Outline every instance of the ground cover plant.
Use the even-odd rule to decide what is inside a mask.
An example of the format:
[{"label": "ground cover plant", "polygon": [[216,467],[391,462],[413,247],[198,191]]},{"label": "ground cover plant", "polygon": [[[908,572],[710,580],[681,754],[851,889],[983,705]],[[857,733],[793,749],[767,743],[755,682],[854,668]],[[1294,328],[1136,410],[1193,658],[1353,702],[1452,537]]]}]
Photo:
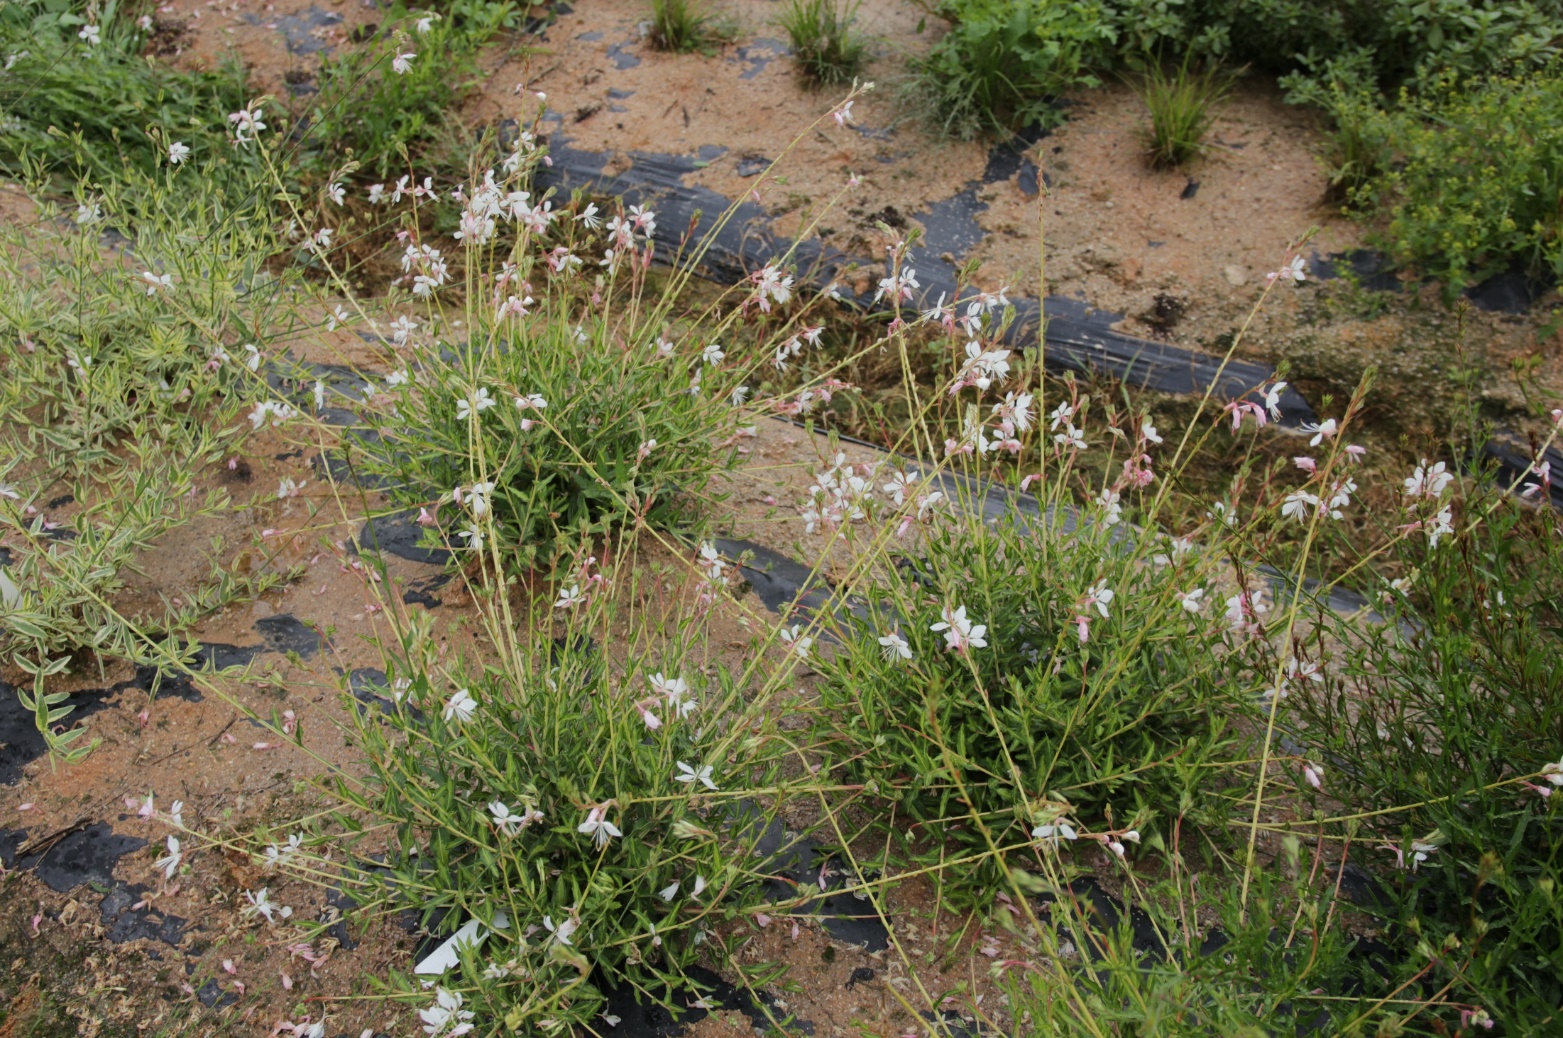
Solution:
[{"label": "ground cover plant", "polygon": [[933,7],[931,13],[950,22],[950,28],[926,53],[913,59],[912,95],[928,102],[938,126],[958,138],[1031,127],[1049,128],[1063,118],[1054,103],[1061,94],[1099,82],[1090,69],[1098,67],[1113,38],[1113,29],[1095,8],[1056,4],[1041,0],[1013,3],[985,2],[947,2]]},{"label": "ground cover plant", "polygon": [[[280,246],[265,197],[253,191],[247,205],[230,209],[227,178],[208,180],[165,160],[153,173],[128,164],[110,181],[82,181],[70,210],[46,203],[31,228],[6,230],[0,315],[7,338],[3,354],[6,461],[0,474],[0,523],[9,562],[0,638],[7,660],[35,677],[31,702],[39,729],[57,750],[70,745],[82,732],[54,728],[71,711],[63,696],[42,693],[43,676],[119,659],[148,664],[162,659],[149,639],[171,652],[198,617],[281,579],[281,575],[227,573],[216,558],[210,582],[188,600],[126,615],[118,597],[145,550],[200,516],[218,515],[233,504],[223,487],[197,488],[197,477],[216,468],[243,437],[247,404],[264,390],[259,348],[242,340],[280,317],[290,279],[271,276],[264,260]],[[115,225],[133,229],[133,237],[102,238]]]},{"label": "ground cover plant", "polygon": [[[1563,187],[1563,156],[1556,133],[1560,72],[1556,64],[1522,74],[1469,78],[1451,73],[1432,81],[1421,93],[1403,95],[1398,108],[1354,108],[1343,102],[1337,117],[1343,152],[1342,179],[1359,182],[1350,197],[1356,207],[1388,214],[1387,242],[1393,251],[1455,291],[1515,263],[1534,275],[1557,277],[1563,269],[1555,201]],[[1382,141],[1377,146],[1355,147],[1357,140]]]}]

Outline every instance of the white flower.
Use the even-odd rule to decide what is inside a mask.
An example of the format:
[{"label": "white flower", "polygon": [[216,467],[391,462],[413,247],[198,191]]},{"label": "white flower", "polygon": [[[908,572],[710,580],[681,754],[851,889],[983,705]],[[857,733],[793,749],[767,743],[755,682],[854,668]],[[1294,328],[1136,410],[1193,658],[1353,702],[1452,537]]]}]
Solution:
[{"label": "white flower", "polygon": [[523,814],[515,814],[507,805],[500,801],[493,801],[487,806],[497,828],[507,836],[515,836],[533,820],[532,816],[533,812],[529,810]]},{"label": "white flower", "polygon": [[1078,833],[1068,822],[1060,821],[1055,824],[1047,824],[1039,825],[1032,830],[1031,835],[1034,840],[1055,842],[1060,838],[1071,841],[1076,840]]},{"label": "white flower", "polygon": [[1110,488],[1104,488],[1096,498],[1095,503],[1103,508],[1106,513],[1105,521],[1108,526],[1118,525],[1122,519],[1121,493]]},{"label": "white flower", "polygon": [[274,869],[301,850],[303,842],[303,836],[300,832],[291,835],[285,845],[271,844],[265,850],[267,869]]},{"label": "white flower", "polygon": [[1088,445],[1083,436],[1083,432],[1071,423],[1066,423],[1065,432],[1054,434],[1054,441],[1061,446],[1067,446],[1082,450],[1087,449]]},{"label": "white flower", "polygon": [[184,824],[182,816],[183,801],[175,800],[170,808],[168,816],[171,823],[175,826],[180,828],[184,828]]},{"label": "white flower", "polygon": [[767,265],[750,277],[756,283],[756,292],[759,308],[766,313],[770,311],[772,302],[785,305],[790,299],[794,279],[789,275],[784,275],[780,269],[773,265]]},{"label": "white flower", "polygon": [[878,642],[882,647],[882,654],[887,661],[894,662],[897,657],[906,660],[910,660],[913,654],[906,640],[896,631],[886,636],[878,637]]},{"label": "white flower", "polygon": [[474,483],[467,495],[467,505],[474,517],[481,517],[490,511],[490,498],[497,484],[491,481]]},{"label": "white flower", "polygon": [[155,866],[163,871],[165,879],[172,879],[179,867],[183,856],[180,849],[180,841],[177,836],[171,835],[167,837],[166,845],[169,853],[155,862]]},{"label": "white flower", "polygon": [[556,926],[550,916],[544,915],[544,926],[558,942],[564,945],[571,945],[570,938],[579,926],[579,921],[572,916],[564,919]]},{"label": "white flower", "polygon": [[546,409],[548,405],[546,399],[538,394],[530,394],[523,396],[517,396],[514,401],[515,405],[518,410],[535,409]]},{"label": "white flower", "polygon": [[393,59],[392,66],[396,74],[400,75],[404,75],[410,72],[412,67],[411,62],[418,55],[414,52],[398,53]]},{"label": "white flower", "polygon": [[1291,261],[1279,271],[1267,273],[1267,280],[1271,282],[1278,280],[1289,281],[1300,283],[1306,280],[1305,273],[1305,261],[1302,256],[1298,255],[1292,257]]},{"label": "white flower", "polygon": [[150,296],[154,295],[158,289],[171,289],[173,282],[172,276],[168,274],[158,275],[150,271],[143,271],[141,277],[147,284],[146,294]]},{"label": "white flower", "polygon": [[811,636],[800,635],[801,625],[795,624],[789,628],[783,627],[780,631],[780,635],[783,641],[788,643],[800,658],[807,658],[814,640]]},{"label": "white flower", "polygon": [[916,484],[916,479],[903,470],[894,474],[890,482],[883,485],[882,490],[886,495],[891,497],[894,503],[898,506],[903,504],[907,495],[912,491]]},{"label": "white flower", "polygon": [[697,708],[696,699],[691,695],[686,681],[681,678],[666,678],[659,671],[647,680],[654,690],[665,699],[670,709],[674,710],[680,717],[686,717]]},{"label": "white flower", "polygon": [[1102,580],[1092,587],[1085,598],[1083,608],[1088,609],[1094,606],[1102,618],[1109,618],[1109,611],[1108,607],[1115,597],[1114,591],[1108,588],[1106,580]]},{"label": "white flower", "polygon": [[77,209],[74,219],[79,226],[86,226],[98,222],[102,217],[101,206],[95,202],[81,203]]},{"label": "white flower", "polygon": [[485,541],[485,537],[481,527],[475,522],[465,528],[458,531],[457,536],[467,541],[467,547],[475,551],[481,550]]},{"label": "white flower", "polygon": [[648,207],[633,205],[629,209],[629,215],[634,226],[643,231],[647,236],[654,235],[656,226],[654,212]]},{"label": "white flower", "polygon": [[1198,614],[1202,609],[1205,592],[1204,588],[1196,588],[1186,593],[1180,592],[1174,593],[1185,611]]},{"label": "white flower", "polygon": [[272,426],[279,426],[295,414],[294,410],[288,405],[276,402],[259,401],[249,416],[254,428],[259,430],[265,423],[269,414]]},{"label": "white flower", "polygon": [[578,585],[573,585],[569,588],[560,590],[558,599],[554,604],[555,608],[562,609],[570,609],[586,601],[586,597]]},{"label": "white flower", "polygon": [[1454,531],[1452,524],[1452,513],[1449,506],[1444,506],[1436,516],[1428,523],[1426,527],[1430,548],[1436,548],[1438,543],[1444,536],[1451,535]]},{"label": "white flower", "polygon": [[1306,522],[1309,510],[1318,505],[1319,499],[1316,495],[1302,490],[1297,490],[1287,496],[1281,508],[1281,515],[1285,518],[1294,518],[1301,522]]},{"label": "white flower", "polygon": [[1280,402],[1281,394],[1288,384],[1286,381],[1278,381],[1264,390],[1264,405],[1273,420],[1279,421],[1281,417]]},{"label": "white flower", "polygon": [[889,297],[894,305],[903,300],[910,300],[913,296],[913,289],[921,287],[914,268],[907,268],[898,275],[893,275],[880,280],[874,299],[875,303],[882,298]]},{"label": "white flower", "polygon": [[604,817],[609,804],[603,804],[591,808],[586,819],[576,828],[579,833],[592,835],[596,846],[603,847],[613,838],[623,836],[622,832],[611,822]]},{"label": "white flower", "polygon": [[713,766],[705,765],[697,769],[682,761],[676,762],[679,773],[673,777],[675,781],[692,785],[697,781],[712,791],[718,790],[712,779]]},{"label": "white flower", "polygon": [[269,895],[269,888],[263,887],[258,892],[244,891],[244,897],[248,903],[242,910],[242,914],[247,918],[263,917],[269,922],[275,922],[276,915],[286,919],[292,915],[292,908],[285,906],[277,906],[271,902]]},{"label": "white flower", "polygon": [[78,37],[83,40],[91,46],[97,46],[100,42],[100,28],[96,25],[85,25],[78,31]]},{"label": "white flower", "polygon": [[1313,762],[1307,762],[1304,767],[1303,772],[1306,780],[1315,790],[1322,790],[1324,766]]},{"label": "white flower", "polygon": [[702,359],[706,364],[713,365],[720,363],[725,357],[725,353],[717,342],[706,345],[702,353]]},{"label": "white flower", "polygon": [[457,420],[466,420],[470,417],[494,406],[497,402],[492,397],[486,387],[480,387],[457,402]]},{"label": "white flower", "polygon": [[972,624],[966,615],[966,607],[960,606],[952,611],[947,606],[942,612],[942,621],[931,625],[930,630],[937,632],[944,632],[948,651],[964,651],[967,647],[982,648],[988,646],[985,637],[987,629],[985,624]]},{"label": "white flower", "polygon": [[666,901],[671,901],[676,895],[680,887],[680,883],[677,880],[666,887],[658,891],[660,897]]},{"label": "white flower", "polygon": [[1301,428],[1301,432],[1314,434],[1308,445],[1316,447],[1325,439],[1332,438],[1339,429],[1335,419],[1328,419],[1322,423],[1304,423]]},{"label": "white flower", "polygon": [[280,481],[277,495],[277,499],[286,499],[297,497],[303,490],[308,480],[296,481],[291,478],[285,478]]},{"label": "white flower", "polygon": [[258,134],[266,129],[266,125],[263,120],[261,108],[243,109],[230,114],[227,119],[234,124],[234,143],[241,146],[255,139]]},{"label": "white flower", "polygon": [[436,1003],[419,1011],[425,1033],[432,1038],[456,1038],[473,1030],[474,1012],[463,1009],[464,999],[460,992],[450,991],[442,986],[436,988]]},{"label": "white flower", "polygon": [[1541,773],[1549,783],[1554,786],[1563,787],[1563,759],[1556,763],[1549,763],[1543,766]]},{"label": "white flower", "polygon": [[454,720],[458,723],[466,723],[472,721],[479,704],[466,688],[461,688],[446,703],[443,710],[443,719],[448,723]]},{"label": "white flower", "polygon": [[415,23],[415,29],[420,35],[428,33],[432,28],[433,23],[439,20],[440,16],[438,13],[426,12],[417,19]]},{"label": "white flower", "polygon": [[1446,471],[1446,464],[1440,461],[1429,467],[1427,460],[1423,458],[1411,476],[1404,480],[1405,492],[1408,496],[1423,496],[1434,498],[1441,497],[1454,478],[1453,474]]}]

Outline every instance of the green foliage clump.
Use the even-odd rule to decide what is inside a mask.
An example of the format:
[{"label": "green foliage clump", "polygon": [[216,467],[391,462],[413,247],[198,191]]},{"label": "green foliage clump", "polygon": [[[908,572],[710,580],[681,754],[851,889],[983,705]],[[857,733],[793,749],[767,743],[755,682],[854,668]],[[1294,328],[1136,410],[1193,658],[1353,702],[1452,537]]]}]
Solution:
[{"label": "green foliage clump", "polygon": [[[6,230],[0,240],[0,410],[0,534],[10,555],[0,590],[0,655],[38,678],[32,699],[40,729],[61,750],[79,733],[54,736],[53,726],[70,711],[61,694],[44,695],[42,681],[81,654],[158,663],[158,641],[177,655],[178,635],[207,612],[271,580],[234,577],[219,570],[181,604],[131,611],[118,598],[149,546],[198,517],[228,508],[227,494],[198,482],[248,428],[239,413],[260,388],[259,355],[244,350],[243,341],[276,318],[286,285],[265,269],[280,240],[258,181],[247,205],[232,207],[223,186],[189,165],[142,176],[129,167],[96,191],[80,184],[71,217],[46,203],[37,227]],[[46,528],[52,501],[72,504],[68,538]],[[104,227],[133,226],[134,237],[118,253],[104,248]]]},{"label": "green foliage clump", "polygon": [[[307,168],[339,166],[346,155],[377,176],[406,168],[408,161],[421,162],[431,150],[451,152],[437,156],[448,166],[464,167],[466,132],[453,112],[477,74],[476,54],[502,29],[516,25],[519,8],[507,0],[454,0],[439,17],[401,12],[400,29],[383,34],[382,46],[351,49],[324,60],[319,77],[319,91],[308,108],[309,130],[303,146]],[[405,73],[396,70],[397,55],[411,53]]]},{"label": "green foliage clump", "polygon": [[1500,498],[1502,489],[1490,486],[1469,496],[1451,542],[1429,550],[1423,537],[1398,545],[1397,562],[1410,579],[1385,592],[1386,625],[1328,623],[1341,648],[1336,680],[1304,687],[1295,704],[1297,733],[1316,760],[1327,761],[1325,791],[1348,817],[1363,812],[1353,839],[1361,858],[1390,868],[1394,904],[1382,906],[1389,924],[1413,934],[1430,969],[1429,985],[1457,984],[1504,1023],[1506,1034],[1551,1034],[1563,999],[1563,820],[1563,798],[1555,794],[1563,766],[1563,674],[1556,662],[1561,649],[1558,606],[1563,568],[1553,518]]},{"label": "green foliage clump", "polygon": [[1023,0],[1013,3],[996,0],[943,0],[932,11],[952,24],[924,55],[913,58],[914,90],[928,101],[934,122],[945,132],[961,138],[1028,127],[1051,127],[1062,119],[1052,102],[1063,93],[1099,82],[1089,69],[1101,66],[1117,35],[1102,3],[1063,4],[1045,0]]},{"label": "green foliage clump", "polygon": [[147,175],[165,161],[168,148],[176,140],[191,148],[191,160],[202,162],[229,150],[220,125],[227,114],[242,107],[247,97],[243,67],[229,63],[212,72],[183,72],[143,54],[149,34],[121,12],[118,3],[107,4],[96,23],[99,43],[92,44],[78,36],[87,22],[74,5],[53,0],[25,0],[0,6],[0,53],[6,65],[0,73],[0,167],[13,177],[24,171],[23,155],[42,163],[53,172],[104,178],[125,167]]},{"label": "green foliage clump", "polygon": [[390,672],[384,712],[369,712],[359,728],[371,771],[363,792],[343,790],[350,802],[395,826],[386,871],[366,878],[395,904],[415,905],[425,923],[449,934],[468,919],[480,919],[487,938],[462,950],[467,998],[486,1018],[525,1030],[546,1019],[585,1025],[600,1011],[601,990],[628,980],[644,988],[686,987],[683,975],[721,924],[756,910],[766,890],[749,875],[754,848],[766,825],[759,812],[740,808],[729,786],[752,788],[774,779],[774,765],[758,759],[759,740],[724,736],[715,719],[743,706],[730,680],[722,676],[690,685],[679,679],[676,656],[657,664],[668,673],[636,669],[620,674],[588,638],[591,622],[582,622],[557,642],[520,646],[506,668],[439,669],[419,663]]},{"label": "green foliage clump", "polygon": [[601,530],[632,517],[667,530],[692,517],[715,472],[732,463],[738,415],[726,398],[733,388],[717,369],[707,382],[704,343],[685,339],[667,356],[658,358],[660,332],[633,319],[622,325],[614,313],[573,311],[558,293],[530,316],[474,327],[467,346],[456,349],[454,362],[427,366],[416,379],[392,389],[393,409],[368,413],[380,446],[372,452],[371,468],[404,488],[396,492],[408,505],[431,505],[430,492],[448,502],[455,487],[488,486],[478,494],[492,512],[480,511],[469,525],[466,514],[477,507],[468,496],[445,534],[458,546],[479,547],[491,535],[526,560],[562,531]]},{"label": "green foliage clump", "polygon": [[1563,65],[1554,65],[1539,73],[1468,80],[1445,75],[1420,94],[1404,93],[1394,112],[1337,112],[1341,133],[1374,140],[1386,123],[1393,162],[1383,162],[1352,195],[1359,205],[1373,205],[1388,214],[1387,243],[1394,254],[1445,283],[1450,293],[1519,259],[1533,272],[1563,275]]},{"label": "green foliage clump", "polygon": [[1448,0],[1436,4],[1418,0],[1384,0],[1372,3],[1344,0],[1299,3],[1294,0],[1110,0],[1110,17],[1124,55],[1191,52],[1197,57],[1247,64],[1269,73],[1294,75],[1294,81],[1348,79],[1352,84],[1391,90],[1451,70],[1463,73],[1482,73],[1541,66],[1558,53],[1558,29],[1563,20],[1563,5],[1556,0]]},{"label": "green foliage clump", "polygon": [[660,49],[680,53],[710,50],[711,46],[733,37],[733,27],[725,21],[716,19],[692,0],[652,0],[652,16],[649,36],[653,44]]},{"label": "green foliage clump", "polygon": [[[990,525],[981,519],[955,519],[929,536],[923,556],[889,572],[886,586],[864,592],[870,622],[844,632],[841,650],[822,664],[820,738],[851,775],[958,848],[937,853],[986,857],[996,848],[1024,848],[1034,827],[1065,818],[1078,830],[1135,830],[1147,839],[1161,839],[1183,818],[1192,827],[1223,826],[1209,794],[1222,783],[1213,762],[1225,759],[1235,742],[1229,723],[1245,711],[1233,657],[1218,631],[1183,608],[1174,594],[1189,576],[1184,567],[1158,568],[1123,545],[1107,525],[1095,522],[1074,531],[1014,510]],[[955,609],[964,609],[964,622],[984,627],[981,646],[952,650],[947,643]],[[991,889],[997,863],[991,858],[960,869],[960,886],[973,891]],[[905,642],[909,658],[879,640],[897,636]]]},{"label": "green foliage clump", "polygon": [[839,0],[792,0],[780,19],[780,24],[788,34],[797,64],[810,81],[825,85],[849,83],[856,77],[863,63],[867,45],[852,27],[858,4],[843,5]]},{"label": "green foliage clump", "polygon": [[1379,1016],[1372,1000],[1394,988],[1382,973],[1386,963],[1368,957],[1364,943],[1341,921],[1350,903],[1337,892],[1320,860],[1304,861],[1297,838],[1285,838],[1274,868],[1258,875],[1246,900],[1235,888],[1212,886],[1200,892],[1201,911],[1194,913],[1194,878],[1179,875],[1143,888],[1125,883],[1124,899],[1152,925],[1152,936],[1131,925],[1130,913],[1104,917],[1088,897],[1059,899],[1062,908],[1042,917],[1038,937],[1051,956],[1066,947],[1087,950],[1093,962],[1089,970],[1072,963],[1012,975],[1007,988],[1016,1017],[1030,1025],[1026,1033],[1068,1038],[1098,1038],[1103,1034],[1135,1035],[1141,1038],[1288,1038],[1299,1033],[1346,1034]]},{"label": "green foliage clump", "polygon": [[1233,77],[1217,68],[1194,70],[1187,58],[1173,71],[1155,63],[1148,69],[1139,88],[1139,93],[1150,114],[1151,124],[1146,135],[1146,147],[1150,163],[1154,168],[1165,169],[1180,166],[1204,150],[1203,141],[1214,119],[1214,109],[1230,91]]}]

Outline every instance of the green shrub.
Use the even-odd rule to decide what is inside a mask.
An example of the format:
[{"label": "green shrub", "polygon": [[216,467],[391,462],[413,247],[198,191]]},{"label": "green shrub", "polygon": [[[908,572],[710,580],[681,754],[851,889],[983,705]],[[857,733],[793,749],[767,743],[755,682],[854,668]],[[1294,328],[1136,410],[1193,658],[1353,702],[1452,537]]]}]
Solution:
[{"label": "green shrub", "polygon": [[1203,140],[1215,117],[1214,108],[1231,92],[1232,76],[1214,67],[1201,71],[1192,70],[1187,56],[1181,65],[1172,71],[1153,63],[1137,89],[1150,114],[1151,124],[1145,136],[1149,161],[1154,168],[1165,169],[1179,166],[1204,151]]},{"label": "green shrub", "polygon": [[447,535],[457,546],[481,547],[488,524],[507,550],[517,547],[527,554],[562,530],[599,529],[634,514],[660,528],[674,527],[688,517],[716,471],[732,462],[737,420],[717,379],[701,387],[701,344],[688,344],[660,364],[652,362],[656,347],[645,327],[623,329],[600,314],[569,313],[546,304],[542,313],[479,333],[492,336],[490,347],[461,355],[455,364],[428,369],[393,392],[395,413],[374,413],[370,424],[389,453],[379,455],[372,468],[409,488],[402,495],[407,504],[433,507],[427,487],[451,502],[451,488],[487,484],[485,494],[470,490],[458,503]]},{"label": "green shrub", "polygon": [[[127,167],[147,175],[167,162],[168,148],[178,140],[190,149],[189,161],[202,162],[231,151],[222,132],[227,114],[243,107],[247,97],[244,71],[238,64],[226,63],[216,72],[184,72],[141,54],[147,35],[111,2],[98,20],[99,42],[91,45],[79,36],[87,20],[70,5],[49,0],[25,0],[0,7],[0,51],[5,55],[5,70],[0,72],[0,166],[12,177],[24,172],[23,154],[74,182],[78,176],[108,177]],[[205,165],[214,176],[220,167]]]},{"label": "green shrub", "polygon": [[1421,95],[1404,94],[1394,116],[1392,145],[1398,161],[1358,191],[1359,198],[1376,200],[1389,214],[1388,245],[1398,257],[1443,280],[1450,293],[1519,259],[1534,272],[1563,273],[1563,65],[1530,75],[1463,81],[1451,75],[1440,79]]},{"label": "green shrub", "polygon": [[962,138],[1029,127],[1055,125],[1062,119],[1052,102],[1064,92],[1098,83],[1089,70],[1102,64],[1115,35],[1105,8],[1100,3],[1068,4],[1037,0],[1008,3],[997,0],[948,0],[932,10],[952,24],[924,55],[913,58],[914,89],[929,102],[932,119],[943,131]]},{"label": "green shrub", "polygon": [[808,79],[824,85],[848,83],[856,78],[864,58],[867,43],[851,28],[859,4],[842,5],[841,0],[792,0],[779,20],[789,37],[796,61]]},{"label": "green shrub", "polygon": [[[376,376],[362,412],[371,435],[359,440],[367,464],[403,505],[422,508],[431,538],[527,567],[557,536],[645,523],[662,530],[685,527],[711,498],[712,475],[735,460],[743,435],[739,408],[751,373],[777,351],[768,324],[792,295],[792,278],[772,264],[753,274],[736,306],[724,301],[698,315],[673,314],[673,298],[704,246],[679,256],[671,281],[649,281],[656,218],[649,206],[603,213],[582,197],[560,207],[525,191],[544,152],[528,132],[503,164],[467,186],[455,253],[410,237],[402,261],[404,292],[391,300],[415,307],[378,329],[401,354],[390,359],[391,376]],[[464,298],[454,324],[439,309],[455,288],[451,264],[459,258],[468,284],[486,283]],[[757,320],[758,334],[740,326],[746,315]],[[801,349],[795,330],[786,330],[795,349]]]},{"label": "green shrub", "polygon": [[[1553,795],[1563,764],[1563,673],[1555,664],[1561,648],[1558,607],[1563,574],[1554,515],[1525,509],[1494,487],[1473,487],[1448,540],[1432,549],[1420,533],[1395,546],[1403,583],[1385,591],[1383,608],[1393,622],[1382,625],[1325,623],[1339,649],[1329,683],[1304,685],[1292,705],[1297,737],[1325,767],[1324,793],[1338,803],[1359,855],[1389,872],[1394,905],[1385,905],[1386,923],[1413,935],[1430,970],[1429,986],[1455,985],[1456,998],[1487,1007],[1508,1035],[1553,1034],[1563,1002],[1563,918],[1563,797]],[[1408,497],[1408,520],[1415,521],[1442,503]]]},{"label": "green shrub", "polygon": [[518,8],[507,0],[455,0],[438,19],[402,12],[399,29],[385,33],[381,46],[350,49],[322,61],[319,92],[308,105],[309,127],[304,143],[305,167],[316,172],[338,167],[348,155],[377,176],[406,171],[408,151],[416,168],[424,168],[430,149],[450,151],[432,156],[440,165],[465,171],[467,131],[454,116],[454,109],[477,74],[476,54],[500,29],[516,25]]},{"label": "green shrub", "polygon": [[[1246,710],[1239,653],[1226,644],[1227,624],[1184,607],[1181,596],[1203,581],[1192,558],[1163,567],[1148,560],[1161,550],[1123,544],[1118,527],[1119,496],[1115,491],[1102,511],[1090,510],[1073,532],[1020,511],[997,517],[949,518],[928,533],[922,552],[887,570],[883,582],[860,591],[868,620],[838,632],[843,644],[821,663],[819,739],[852,778],[898,806],[895,818],[909,817],[954,846],[931,852],[953,858],[977,857],[944,880],[969,896],[991,888],[999,865],[992,848],[1025,851],[1037,827],[1065,819],[1080,833],[1134,832],[1157,843],[1181,821],[1223,843],[1222,768],[1238,741],[1229,725]],[[970,648],[956,634],[969,626]]]},{"label": "green shrub", "polygon": [[1436,4],[1415,0],[1385,0],[1373,3],[1344,0],[1299,3],[1294,0],[1113,0],[1108,10],[1123,53],[1130,56],[1168,52],[1244,64],[1275,74],[1291,74],[1325,83],[1340,78],[1354,85],[1391,90],[1451,70],[1463,73],[1499,72],[1543,65],[1557,54],[1559,24],[1563,21],[1563,5],[1554,0],[1452,0]]},{"label": "green shrub", "polygon": [[[363,787],[342,786],[348,804],[391,827],[385,869],[364,877],[369,887],[393,905],[415,908],[424,923],[446,936],[470,919],[482,920],[487,939],[462,950],[463,968],[441,983],[464,990],[467,1010],[528,1034],[550,1021],[595,1025],[604,988],[627,980],[644,989],[687,988],[683,973],[723,924],[758,910],[767,889],[753,877],[755,843],[766,826],[760,812],[738,807],[738,798],[775,780],[775,765],[761,756],[765,742],[736,724],[727,735],[717,720],[743,711],[742,699],[726,674],[686,683],[678,675],[694,676],[674,652],[621,673],[588,636],[607,613],[582,604],[564,637],[552,643],[534,630],[506,652],[502,666],[435,662],[432,652],[388,668],[390,686],[380,690],[387,709],[367,712],[357,730],[371,769]],[[430,645],[409,628],[406,646]]]},{"label": "green shrub", "polygon": [[[1152,882],[1125,869],[1124,899],[1144,921],[1136,928],[1126,910],[1114,921],[1093,898],[1061,896],[1051,912],[1041,913],[1035,932],[1046,958],[1029,969],[1007,975],[1009,1000],[1021,1032],[1063,1038],[1133,1035],[1137,1038],[1282,1038],[1304,1033],[1330,1034],[1373,1033],[1378,1022],[1390,1026],[1407,1007],[1374,1005],[1395,987],[1387,961],[1368,957],[1365,945],[1343,920],[1352,906],[1335,891],[1322,846],[1312,848],[1311,863],[1296,837],[1284,839],[1273,868],[1260,873],[1246,902],[1232,886],[1212,885],[1196,894],[1196,874],[1183,875],[1174,867],[1172,879]],[[1073,958],[1091,958],[1091,969],[1082,969]],[[1436,997],[1425,1009],[1438,1009]]]}]

